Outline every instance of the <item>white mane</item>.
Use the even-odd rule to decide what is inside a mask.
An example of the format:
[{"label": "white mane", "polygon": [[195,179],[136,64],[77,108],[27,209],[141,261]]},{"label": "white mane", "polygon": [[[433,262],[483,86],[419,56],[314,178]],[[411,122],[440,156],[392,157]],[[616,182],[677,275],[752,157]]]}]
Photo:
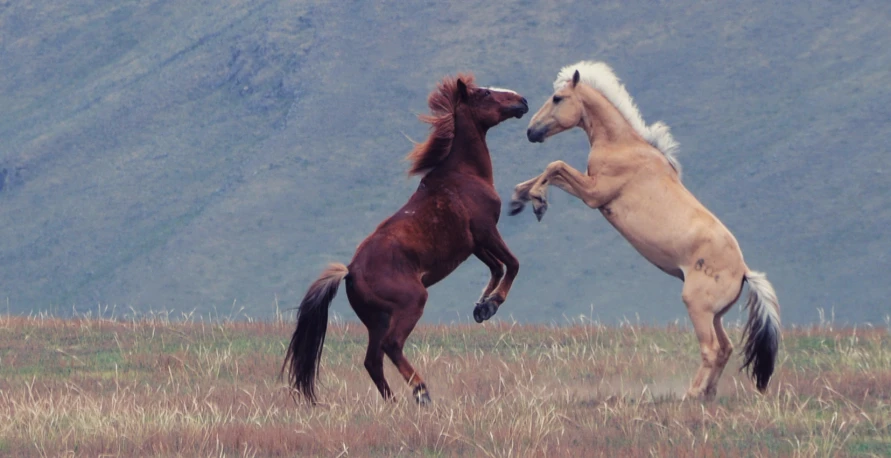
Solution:
[{"label": "white mane", "polygon": [[587,61],[582,61],[575,64],[563,67],[560,71],[554,83],[554,91],[558,90],[573,79],[574,71],[579,70],[580,80],[597,90],[612,103],[635,130],[649,143],[663,153],[680,177],[681,171],[681,166],[675,155],[680,145],[673,138],[667,125],[660,121],[647,126],[632,98],[611,68],[603,62]]}]

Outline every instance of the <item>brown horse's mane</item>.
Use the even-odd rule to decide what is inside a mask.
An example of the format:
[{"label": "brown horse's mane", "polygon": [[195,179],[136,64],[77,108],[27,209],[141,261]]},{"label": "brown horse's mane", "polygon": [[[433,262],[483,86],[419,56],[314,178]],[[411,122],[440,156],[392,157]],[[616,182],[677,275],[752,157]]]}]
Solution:
[{"label": "brown horse's mane", "polygon": [[473,74],[459,74],[455,77],[446,76],[428,96],[428,105],[431,111],[429,115],[419,115],[419,119],[423,122],[431,124],[431,132],[426,141],[417,144],[405,158],[411,162],[408,175],[425,174],[445,160],[450,151],[455,133],[455,110],[459,100],[458,87],[457,83],[459,79],[472,91],[475,87]]}]

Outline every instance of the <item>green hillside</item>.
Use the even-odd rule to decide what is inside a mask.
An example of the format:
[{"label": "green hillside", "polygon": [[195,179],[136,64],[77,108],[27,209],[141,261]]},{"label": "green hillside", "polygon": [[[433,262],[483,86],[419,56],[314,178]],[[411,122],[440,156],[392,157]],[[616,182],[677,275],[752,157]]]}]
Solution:
[{"label": "green hillside", "polygon": [[[327,261],[347,262],[361,239],[408,198],[418,179],[405,177],[404,155],[428,130],[415,116],[426,111],[426,96],[442,75],[470,69],[481,84],[515,88],[537,109],[561,66],[586,58],[609,62],[624,81],[648,122],[664,120],[680,142],[685,184],[734,232],[752,269],[766,271],[779,293],[785,323],[815,322],[820,308],[840,321],[882,323],[889,314],[891,162],[887,140],[891,135],[891,3],[788,3],[615,2],[536,5],[530,2],[296,2],[22,2],[0,1],[0,293],[12,312],[89,310],[101,305],[135,311],[166,310],[226,315],[242,308],[248,316],[263,317],[295,305]],[[685,317],[679,283],[646,263],[597,213],[555,189],[547,218],[540,224],[529,214],[502,218],[500,229],[521,263],[520,275],[500,316],[526,322],[561,320],[584,313],[611,323],[622,318],[659,323]],[[499,194],[507,201],[513,186],[559,158],[582,169],[588,146],[580,131],[564,134],[538,146],[525,141],[526,119],[504,123],[489,134]],[[489,271],[473,258],[431,291],[425,317],[426,322],[466,321]],[[344,297],[337,298],[335,311],[353,317]]]}]

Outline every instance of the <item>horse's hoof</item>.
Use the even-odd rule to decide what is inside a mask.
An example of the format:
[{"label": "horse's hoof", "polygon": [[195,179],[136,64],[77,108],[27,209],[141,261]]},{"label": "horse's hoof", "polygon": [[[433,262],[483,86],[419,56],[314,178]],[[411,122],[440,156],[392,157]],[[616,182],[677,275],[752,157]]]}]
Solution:
[{"label": "horse's hoof", "polygon": [[494,302],[490,299],[483,302],[477,303],[473,311],[474,318],[477,323],[481,323],[489,319],[494,316],[497,310],[497,307]]},{"label": "horse's hoof", "polygon": [[524,209],[525,205],[525,203],[519,200],[513,200],[510,205],[509,215],[514,216],[520,213]]},{"label": "horse's hoof", "polygon": [[547,211],[548,205],[546,201],[539,201],[537,205],[533,204],[533,210],[536,217],[539,222],[541,221],[546,211]]},{"label": "horse's hoof", "polygon": [[433,403],[425,386],[426,385],[422,384],[414,388],[413,393],[414,397],[418,405],[426,407]]},{"label": "horse's hoof", "polygon": [[710,403],[716,399],[717,389],[710,390],[706,389],[701,390],[697,390],[689,389],[686,393],[682,398],[682,402],[693,402]]}]

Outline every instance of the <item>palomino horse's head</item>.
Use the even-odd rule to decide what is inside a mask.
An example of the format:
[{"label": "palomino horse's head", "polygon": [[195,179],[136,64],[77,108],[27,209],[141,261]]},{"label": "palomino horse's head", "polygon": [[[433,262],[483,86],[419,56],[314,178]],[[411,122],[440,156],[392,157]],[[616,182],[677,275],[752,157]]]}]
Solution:
[{"label": "palomino horse's head", "polygon": [[460,77],[457,81],[457,87],[459,102],[465,105],[470,109],[475,120],[483,127],[488,129],[510,118],[520,118],[529,110],[527,100],[519,94],[512,90],[490,87],[477,87],[472,84],[466,84]]},{"label": "palomino horse's head", "polygon": [[579,125],[583,112],[583,105],[576,93],[576,88],[580,79],[580,72],[576,70],[571,81],[561,86],[531,119],[527,132],[527,139],[532,142],[542,142],[549,137]]}]

